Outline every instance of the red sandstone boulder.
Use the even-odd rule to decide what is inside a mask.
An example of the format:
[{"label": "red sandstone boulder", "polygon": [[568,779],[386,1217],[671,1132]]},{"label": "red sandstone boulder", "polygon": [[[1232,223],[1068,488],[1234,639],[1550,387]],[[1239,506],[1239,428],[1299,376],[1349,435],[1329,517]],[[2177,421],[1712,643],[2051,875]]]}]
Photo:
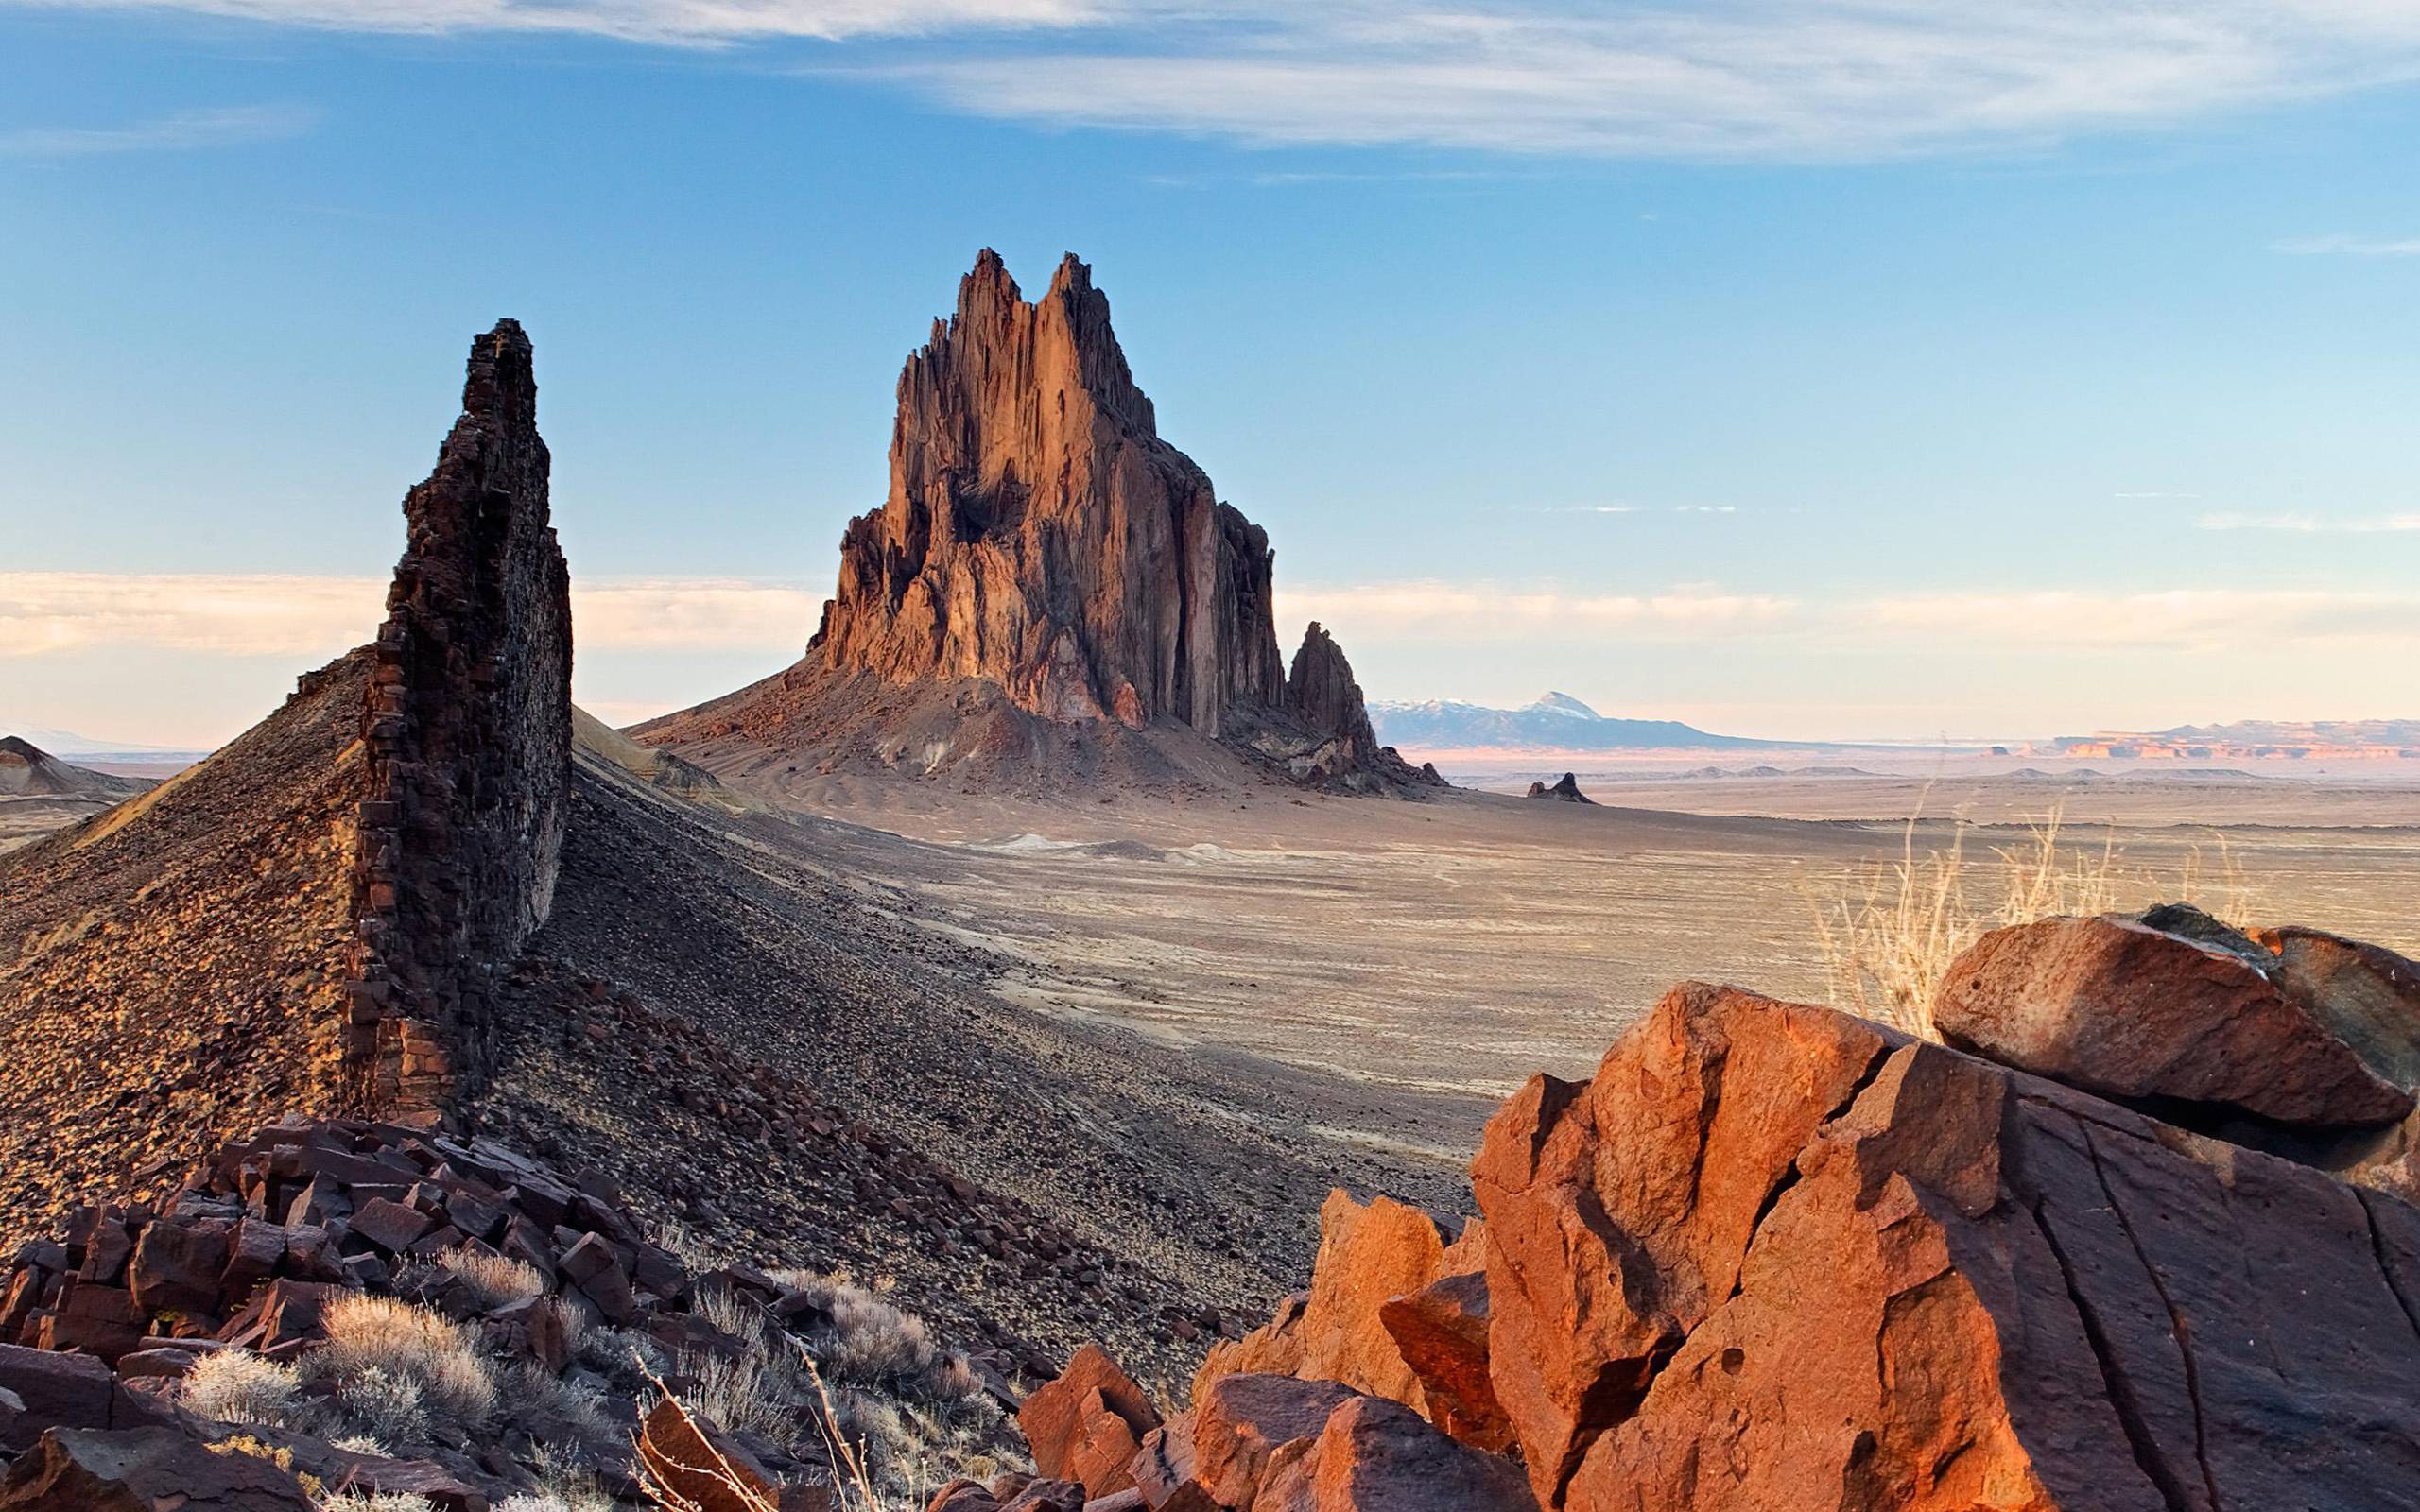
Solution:
[{"label": "red sandstone boulder", "polygon": [[1419,1382],[1378,1315],[1392,1298],[1421,1290],[1438,1278],[1443,1264],[1444,1242],[1429,1213],[1380,1195],[1365,1206],[1338,1189],[1331,1192],[1322,1210],[1322,1238],[1301,1329],[1302,1355],[1294,1372],[1302,1377],[1334,1381],[1358,1391],[1392,1399],[1420,1410],[1425,1401]]},{"label": "red sandstone boulder", "polygon": [[[2170,908],[2137,919],[2114,916],[2051,919],[1990,933],[1957,959],[1937,989],[1933,1017],[1945,1040],[1990,1058],[2109,1097],[2223,1116],[2243,1115],[2295,1128],[2334,1129],[2391,1125],[2414,1111],[2411,1091],[2382,1076],[2283,976],[2318,974],[2316,967],[2281,974],[2272,953],[2191,910]],[[2297,961],[2342,957],[2347,952],[2297,939]],[[2396,1035],[2407,1056],[2414,1049],[2413,1030]]]},{"label": "red sandstone boulder", "polygon": [[120,1433],[55,1428],[0,1481],[0,1512],[313,1512],[313,1503],[294,1478],[267,1460],[243,1453],[219,1453],[177,1432],[157,1429]]},{"label": "red sandstone boulder", "polygon": [[1631,1413],[1670,1351],[1732,1291],[1746,1245],[1776,1182],[1817,1127],[1844,1104],[1887,1047],[1883,1031],[1823,1009],[1778,1004],[1733,989],[1690,984],[1668,995],[1649,1021],[1615,1046],[1590,1084],[1536,1076],[1492,1119],[1473,1168],[1474,1191],[1488,1225],[1491,1382],[1521,1445],[1542,1502],[1556,1504],[1561,1487],[1597,1435]]},{"label": "red sandstone boulder", "polygon": [[1044,1477],[1078,1482],[1089,1497],[1105,1497],[1134,1486],[1131,1468],[1144,1437],[1162,1425],[1160,1415],[1142,1389],[1096,1344],[1080,1348],[1059,1378],[1031,1393],[1018,1408],[1017,1420],[1032,1451],[1035,1466]]},{"label": "red sandstone boulder", "polygon": [[1489,1377],[1488,1344],[1490,1314],[1486,1275],[1481,1271],[1447,1276],[1413,1293],[1389,1300],[1379,1309],[1379,1318],[1418,1384],[1426,1417],[1450,1436],[1479,1450],[1499,1453],[1512,1446],[1513,1436]]},{"label": "red sandstone boulder", "polygon": [[1520,1470],[1508,1460],[1458,1444],[1400,1403],[1363,1396],[1345,1402],[1331,1414],[1316,1438],[1288,1444],[1274,1454],[1252,1506],[1253,1512],[1535,1512],[1536,1503]]},{"label": "red sandstone boulder", "polygon": [[1132,1469],[1146,1505],[1157,1512],[1207,1512],[1208,1508],[1250,1509],[1273,1454],[1286,1444],[1317,1435],[1334,1411],[1357,1394],[1336,1383],[1267,1375],[1231,1375],[1213,1382],[1190,1413],[1179,1417],[1149,1435]]},{"label": "red sandstone boulder", "polygon": [[1191,1383],[1191,1400],[1198,1405],[1211,1383],[1225,1376],[1238,1374],[1297,1375],[1304,1357],[1303,1321],[1309,1299],[1308,1292],[1293,1293],[1282,1300],[1270,1322],[1245,1333],[1241,1338],[1214,1342]]},{"label": "red sandstone boulder", "polygon": [[2203,1141],[2087,1095],[1824,1010],[1693,984],[1673,991],[1585,1085],[1535,1081],[1491,1124],[1474,1178],[1488,1223],[1492,1374],[1543,1504],[1582,1512],[1830,1508],[1840,1512],[2394,1506],[2420,1471],[2420,1327],[2405,1300],[2420,1297],[2420,1213],[2269,1155]]}]

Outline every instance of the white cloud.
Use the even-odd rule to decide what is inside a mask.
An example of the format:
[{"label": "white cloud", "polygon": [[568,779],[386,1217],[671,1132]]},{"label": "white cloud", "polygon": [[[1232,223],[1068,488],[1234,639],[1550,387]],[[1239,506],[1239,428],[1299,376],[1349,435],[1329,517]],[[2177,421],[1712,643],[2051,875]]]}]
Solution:
[{"label": "white cloud", "polygon": [[1283,642],[1287,627],[1316,618],[1352,644],[1358,639],[1515,642],[1621,639],[1641,640],[1714,639],[1771,633],[1789,620],[1797,604],[1785,596],[1732,593],[1699,584],[1651,594],[1596,594],[1546,587],[1418,580],[1278,589],[1276,608]]},{"label": "white cloud", "polygon": [[0,159],[60,159],[247,145],[287,138],[307,131],[317,121],[316,112],[299,106],[272,105],[194,110],[120,126],[95,128],[27,128],[0,132]]},{"label": "white cloud", "polygon": [[2377,517],[2327,517],[2297,513],[2261,515],[2238,512],[2219,512],[2202,516],[2196,523],[2197,528],[2209,531],[2267,531],[2299,533],[2343,533],[2361,534],[2420,532],[2420,513]]},{"label": "white cloud", "polygon": [[[367,576],[0,572],[0,659],[34,657],[115,645],[224,656],[327,658],[370,639],[381,618],[387,578]],[[813,628],[822,597],[794,586],[734,579],[599,579],[574,585],[575,642],[582,651],[797,651]]]},{"label": "white cloud", "polygon": [[2124,593],[2073,591],[1941,593],[1889,596],[1847,609],[1841,626],[1881,640],[1971,644],[1980,649],[2167,650],[2204,654],[2305,649],[2402,648],[2420,653],[2420,592],[2395,593],[2321,589],[2242,589],[2221,588]]},{"label": "white cloud", "polygon": [[2103,7],[2034,0],[1737,0],[1694,6],[1548,8],[1532,0],[1383,6],[1372,0],[1268,1],[1199,7],[1199,21],[1165,35],[1119,36],[1122,43],[923,59],[888,67],[889,75],[966,112],[1073,125],[1171,129],[1267,143],[1411,144],[1534,152],[1720,159],[1858,160],[2055,140],[2082,131],[2169,124],[2225,111],[2420,77],[2420,11],[2389,2],[2279,6],[2267,0],[2140,0]]},{"label": "white cloud", "polygon": [[1059,124],[1181,131],[1273,144],[1410,144],[1521,152],[1720,159],[1862,160],[2054,141],[2083,131],[2151,127],[2420,77],[2420,9],[2403,0],[2138,0],[2095,6],[2069,0],[1711,0],[1656,5],[1483,0],[0,0],[89,9],[179,9],[273,23],[385,32],[576,31],[663,44],[722,45],[770,40],[926,37],[911,53],[878,46],[816,55],[811,67],[890,81],[970,113]]},{"label": "white cloud", "polygon": [[371,33],[559,32],[596,35],[641,43],[704,45],[769,38],[836,39],[865,35],[907,35],[955,29],[1064,26],[1107,19],[1115,8],[1079,0],[5,0],[9,4],[58,9],[113,10],[179,10],[241,20]]},{"label": "white cloud", "polygon": [[2289,239],[2273,244],[2273,250],[2292,255],[2340,255],[2360,257],[2398,257],[2420,256],[2420,237],[2394,239],[2365,238],[2341,234]]}]

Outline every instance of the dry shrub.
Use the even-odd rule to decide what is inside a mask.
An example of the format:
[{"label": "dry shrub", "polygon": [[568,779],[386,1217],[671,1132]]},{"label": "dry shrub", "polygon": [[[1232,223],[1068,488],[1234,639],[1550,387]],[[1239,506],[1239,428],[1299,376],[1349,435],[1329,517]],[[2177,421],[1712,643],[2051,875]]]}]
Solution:
[{"label": "dry shrub", "polygon": [[414,1389],[431,1418],[441,1417],[464,1429],[475,1430],[488,1422],[497,1407],[495,1369],[480,1351],[474,1332],[433,1312],[389,1297],[352,1294],[331,1302],[324,1314],[328,1342],[304,1357],[305,1368],[317,1379],[333,1381],[340,1397],[374,1371]]},{"label": "dry shrub", "polygon": [[832,1321],[795,1338],[771,1321],[764,1310],[720,1288],[703,1289],[696,1301],[700,1317],[742,1344],[737,1360],[701,1350],[683,1352],[675,1365],[692,1383],[683,1406],[729,1430],[755,1433],[776,1442],[793,1443],[806,1432],[845,1448],[872,1493],[911,1503],[935,1469],[997,1468],[986,1452],[1000,1421],[1000,1412],[964,1360],[936,1349],[921,1322],[864,1289],[827,1276],[794,1271],[777,1274],[783,1284],[813,1294]]},{"label": "dry shrub", "polygon": [[337,1395],[349,1419],[359,1425],[376,1441],[410,1443],[427,1439],[431,1427],[430,1415],[422,1390],[413,1381],[392,1374],[379,1366],[369,1366],[337,1381]]},{"label": "dry shrub", "polygon": [[372,1492],[356,1490],[341,1490],[320,1494],[316,1500],[320,1512],[437,1512],[432,1503],[421,1495],[405,1492]]},{"label": "dry shrub", "polygon": [[436,1259],[437,1268],[453,1277],[478,1309],[483,1312],[546,1293],[545,1280],[531,1264],[505,1256],[462,1246],[442,1251]]},{"label": "dry shrub", "polygon": [[1916,817],[1905,827],[1900,858],[1867,871],[1857,897],[1814,903],[1831,1005],[1926,1039],[1939,1039],[1931,1011],[1937,986],[1960,954],[1990,930],[2061,915],[2094,915],[2171,900],[2197,902],[2219,918],[2242,919],[2253,905],[2253,892],[2235,855],[2221,837],[2215,872],[2196,847],[2176,884],[2163,886],[2155,877],[2124,868],[2112,831],[2096,845],[2076,846],[2065,841],[2062,815],[2056,811],[2031,827],[2025,843],[1993,850],[1989,862],[1971,862],[1965,848],[1966,824],[1960,820],[1945,849],[1918,852]]},{"label": "dry shrub", "polygon": [[295,1368],[243,1349],[225,1349],[202,1355],[179,1387],[182,1404],[200,1418],[219,1423],[284,1427],[296,1422],[305,1410],[300,1399],[301,1380]]}]

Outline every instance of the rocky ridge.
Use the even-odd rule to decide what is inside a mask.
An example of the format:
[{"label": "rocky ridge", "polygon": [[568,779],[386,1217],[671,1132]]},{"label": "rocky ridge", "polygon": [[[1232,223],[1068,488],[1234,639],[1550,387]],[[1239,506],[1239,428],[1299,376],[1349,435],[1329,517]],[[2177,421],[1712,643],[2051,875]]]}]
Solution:
[{"label": "rocky ridge", "polygon": [[405,497],[408,542],[393,576],[363,719],[367,779],[353,875],[355,942],[347,988],[354,1004],[346,1046],[352,1102],[383,1114],[434,1121],[457,1074],[483,1074],[490,977],[511,961],[551,908],[570,767],[572,634],[568,571],[548,517],[549,454],[537,430],[532,346],[517,322],[505,320],[472,344],[461,410],[430,477]]}]

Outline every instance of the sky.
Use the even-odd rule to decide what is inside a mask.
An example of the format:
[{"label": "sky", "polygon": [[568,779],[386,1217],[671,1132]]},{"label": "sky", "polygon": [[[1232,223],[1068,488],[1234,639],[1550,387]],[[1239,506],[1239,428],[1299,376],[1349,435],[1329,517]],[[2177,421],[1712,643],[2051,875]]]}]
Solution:
[{"label": "sky", "polygon": [[576,579],[577,697],[619,723],[724,693],[795,659],[833,582],[842,523],[882,500],[894,378],[984,245],[1037,291],[1063,250],[1088,260],[1164,431],[1276,545],[1281,644],[1315,616],[1338,634],[1372,698],[1523,703],[1554,687],[1614,713],[1782,739],[2006,739],[2244,718],[2384,718],[2420,714],[2420,8],[2402,0],[1711,0],[1696,5],[1375,0],[0,0],[0,719],[127,744],[206,747],[266,714],[302,672],[369,637],[401,538],[398,507],[452,420],[470,335],[510,314],[535,340],[557,522]]}]

